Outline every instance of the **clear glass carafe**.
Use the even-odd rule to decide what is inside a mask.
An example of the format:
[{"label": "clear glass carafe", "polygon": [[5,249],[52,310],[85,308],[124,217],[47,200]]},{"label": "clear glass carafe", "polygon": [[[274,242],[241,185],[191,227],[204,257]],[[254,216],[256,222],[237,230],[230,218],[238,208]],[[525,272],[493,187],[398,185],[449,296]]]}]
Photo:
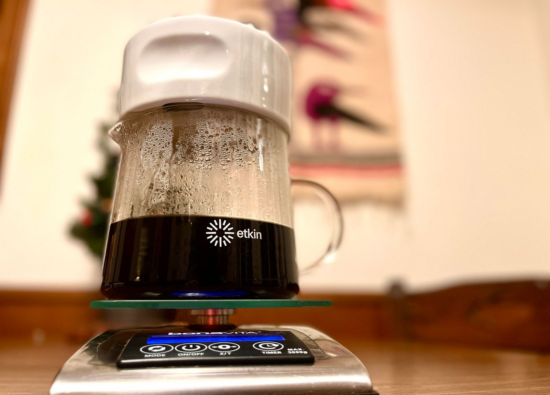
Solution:
[{"label": "clear glass carafe", "polygon": [[[124,117],[111,131],[111,137],[121,146],[122,154],[104,263],[102,292],[111,299],[158,298],[162,299],[211,297],[216,298],[291,298],[299,292],[287,156],[288,133],[280,126],[271,120],[241,109],[195,103],[167,105]],[[333,239],[326,255],[313,265],[329,259],[341,241],[341,220],[336,202],[323,187],[320,192],[336,213]]]}]

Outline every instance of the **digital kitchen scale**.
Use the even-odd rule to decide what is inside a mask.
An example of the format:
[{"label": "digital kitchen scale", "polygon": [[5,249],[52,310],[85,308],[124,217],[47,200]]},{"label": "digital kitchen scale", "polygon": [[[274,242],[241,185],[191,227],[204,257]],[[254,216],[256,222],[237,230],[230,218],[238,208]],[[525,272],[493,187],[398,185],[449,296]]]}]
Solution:
[{"label": "digital kitchen scale", "polygon": [[66,362],[56,377],[50,390],[50,395],[135,394],[222,395],[297,395],[301,394],[346,395],[376,395],[367,371],[358,358],[341,345],[326,335],[312,328],[296,326],[234,326],[228,320],[235,308],[331,306],[331,301],[291,300],[156,300],[126,301],[94,301],[91,305],[96,308],[153,308],[190,310],[191,323],[187,325],[172,325],[150,328],[138,328],[107,331],[89,341]]}]

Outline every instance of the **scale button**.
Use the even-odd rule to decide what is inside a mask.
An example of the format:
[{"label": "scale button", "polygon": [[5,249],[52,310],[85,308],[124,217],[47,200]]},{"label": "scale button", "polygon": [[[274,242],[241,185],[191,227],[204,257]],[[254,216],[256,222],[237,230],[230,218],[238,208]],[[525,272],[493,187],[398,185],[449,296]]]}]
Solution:
[{"label": "scale button", "polygon": [[274,342],[258,342],[253,344],[253,348],[254,348],[261,351],[276,351],[280,350],[284,348],[284,346],[282,343]]},{"label": "scale button", "polygon": [[153,345],[147,345],[140,348],[141,353],[151,354],[162,353],[166,353],[171,351],[174,349],[173,346],[165,344],[157,344]]},{"label": "scale button", "polygon": [[209,346],[209,349],[213,351],[220,352],[231,352],[236,351],[240,349],[239,345],[235,343],[225,342],[222,342],[218,343],[214,343]]},{"label": "scale button", "polygon": [[176,345],[176,350],[180,352],[202,352],[206,350],[207,346],[203,344],[193,343],[189,343],[187,344],[181,344],[177,346]]}]

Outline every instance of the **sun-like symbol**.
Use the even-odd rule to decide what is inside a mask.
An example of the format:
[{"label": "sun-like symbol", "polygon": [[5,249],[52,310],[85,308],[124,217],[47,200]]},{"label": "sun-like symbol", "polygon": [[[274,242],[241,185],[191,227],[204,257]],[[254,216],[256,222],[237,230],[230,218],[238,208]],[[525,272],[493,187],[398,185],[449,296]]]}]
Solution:
[{"label": "sun-like symbol", "polygon": [[211,222],[209,226],[207,226],[208,231],[205,233],[208,235],[207,239],[216,246],[220,247],[223,245],[224,247],[231,243],[234,234],[233,229],[230,223],[225,220],[219,219]]}]

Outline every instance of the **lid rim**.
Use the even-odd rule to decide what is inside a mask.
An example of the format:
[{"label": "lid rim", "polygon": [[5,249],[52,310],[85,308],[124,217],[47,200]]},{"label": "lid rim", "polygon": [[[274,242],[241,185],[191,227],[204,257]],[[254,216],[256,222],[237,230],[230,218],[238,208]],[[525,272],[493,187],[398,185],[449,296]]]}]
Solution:
[{"label": "lid rim", "polygon": [[206,107],[212,105],[236,110],[245,111],[266,119],[277,124],[286,133],[290,140],[290,125],[286,125],[284,118],[285,117],[279,116],[272,112],[264,111],[260,108],[251,105],[250,108],[245,108],[241,102],[236,102],[233,104],[227,100],[221,101],[216,98],[211,100],[208,98],[200,99],[178,98],[180,99],[168,100],[166,102],[150,103],[137,107],[134,109],[130,109],[123,114],[120,114],[119,118],[115,124],[129,119],[134,116],[139,116],[141,112],[152,111],[156,109],[159,109],[166,105],[175,105],[189,103],[204,104]]}]

